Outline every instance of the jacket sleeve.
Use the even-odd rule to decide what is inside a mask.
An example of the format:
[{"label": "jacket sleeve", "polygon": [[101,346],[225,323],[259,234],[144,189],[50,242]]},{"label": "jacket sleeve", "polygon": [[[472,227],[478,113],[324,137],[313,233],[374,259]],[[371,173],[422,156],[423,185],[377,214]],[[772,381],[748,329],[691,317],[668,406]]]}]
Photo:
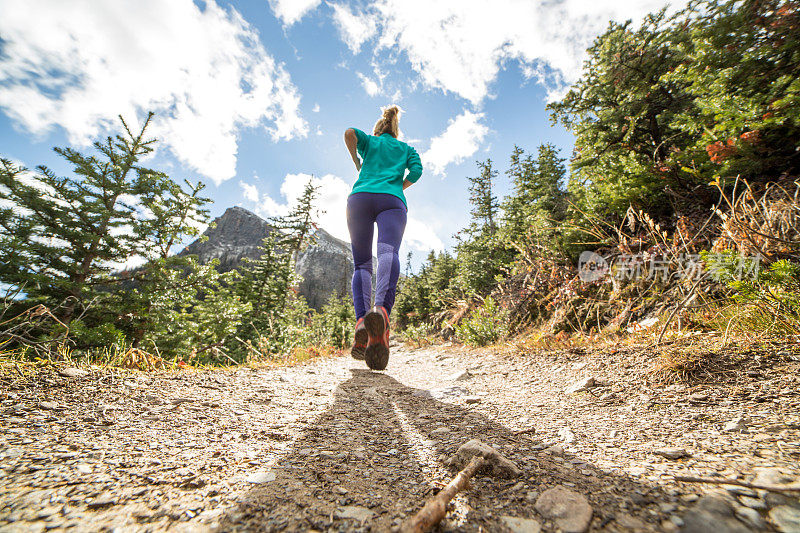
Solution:
[{"label": "jacket sleeve", "polygon": [[409,147],[409,152],[406,165],[409,171],[405,178],[407,180],[414,183],[420,178],[423,169],[420,158],[417,152],[413,147]]}]

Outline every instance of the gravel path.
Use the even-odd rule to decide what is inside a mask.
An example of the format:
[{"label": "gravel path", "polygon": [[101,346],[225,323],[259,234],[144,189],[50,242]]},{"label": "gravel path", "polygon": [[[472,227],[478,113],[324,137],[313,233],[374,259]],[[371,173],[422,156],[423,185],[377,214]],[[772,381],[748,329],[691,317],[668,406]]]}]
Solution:
[{"label": "gravel path", "polygon": [[[524,474],[512,480],[478,476],[469,492],[457,497],[442,531],[551,531],[562,530],[635,531],[700,531],[710,522],[717,532],[758,530],[799,531],[800,503],[795,496],[674,482],[673,474],[708,475],[779,483],[800,479],[800,358],[794,355],[768,357],[735,380],[711,385],[650,387],[642,370],[651,355],[640,349],[556,351],[531,356],[444,346],[417,350],[395,349],[386,373],[374,373],[348,357],[327,358],[291,368],[148,374],[129,372],[44,370],[25,378],[13,370],[0,378],[0,531],[386,531],[395,530],[454,474],[443,463],[463,443],[476,437],[518,464]],[[586,390],[568,394],[564,390],[588,378]]]}]

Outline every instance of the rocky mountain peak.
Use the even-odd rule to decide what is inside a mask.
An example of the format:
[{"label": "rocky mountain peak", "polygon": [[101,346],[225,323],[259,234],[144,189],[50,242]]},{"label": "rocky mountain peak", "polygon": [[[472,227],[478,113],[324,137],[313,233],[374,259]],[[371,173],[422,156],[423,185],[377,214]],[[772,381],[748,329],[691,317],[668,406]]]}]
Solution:
[{"label": "rocky mountain peak", "polygon": [[[180,255],[196,254],[200,263],[206,263],[216,258],[220,260],[219,268],[222,272],[241,267],[245,258],[257,259],[260,255],[259,248],[263,239],[276,229],[256,214],[246,209],[237,206],[226,209],[203,234],[208,240],[197,239],[181,251]],[[311,307],[319,310],[333,293],[339,296],[349,293],[353,269],[350,245],[320,228],[314,234],[314,242],[298,255],[294,270],[304,279],[298,289]]]}]

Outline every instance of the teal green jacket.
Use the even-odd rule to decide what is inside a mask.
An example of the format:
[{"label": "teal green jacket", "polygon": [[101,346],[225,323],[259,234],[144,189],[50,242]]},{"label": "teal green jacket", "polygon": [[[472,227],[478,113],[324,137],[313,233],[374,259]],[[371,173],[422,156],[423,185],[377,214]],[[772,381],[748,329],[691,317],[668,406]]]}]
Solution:
[{"label": "teal green jacket", "polygon": [[[353,187],[351,194],[360,192],[381,193],[387,193],[397,196],[407,205],[406,199],[403,192],[403,184],[404,178],[413,183],[419,179],[422,173],[422,166],[419,155],[415,149],[407,144],[394,138],[391,134],[385,133],[379,136],[369,135],[357,128],[351,128],[355,131],[357,138],[357,151],[362,160],[362,166],[357,180]],[[405,175],[406,168],[410,172]]]}]

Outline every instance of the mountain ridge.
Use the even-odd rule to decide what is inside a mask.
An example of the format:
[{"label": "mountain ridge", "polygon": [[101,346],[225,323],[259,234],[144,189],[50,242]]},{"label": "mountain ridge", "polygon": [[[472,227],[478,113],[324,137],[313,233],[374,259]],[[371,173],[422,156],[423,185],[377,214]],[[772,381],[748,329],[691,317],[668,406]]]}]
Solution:
[{"label": "mountain ridge", "polygon": [[[245,258],[257,260],[260,256],[259,247],[264,239],[273,231],[279,231],[265,220],[253,212],[238,206],[233,206],[226,209],[202,235],[183,249],[178,255],[197,255],[199,261],[204,264],[214,259],[220,259],[219,270],[224,272],[241,267]],[[297,290],[306,300],[309,306],[317,310],[321,309],[332,295],[340,297],[351,293],[351,282],[353,271],[350,244],[335,237],[321,227],[313,233],[314,242],[310,244],[299,254],[295,263],[295,271],[302,279]],[[204,242],[201,236],[209,237]]]}]

